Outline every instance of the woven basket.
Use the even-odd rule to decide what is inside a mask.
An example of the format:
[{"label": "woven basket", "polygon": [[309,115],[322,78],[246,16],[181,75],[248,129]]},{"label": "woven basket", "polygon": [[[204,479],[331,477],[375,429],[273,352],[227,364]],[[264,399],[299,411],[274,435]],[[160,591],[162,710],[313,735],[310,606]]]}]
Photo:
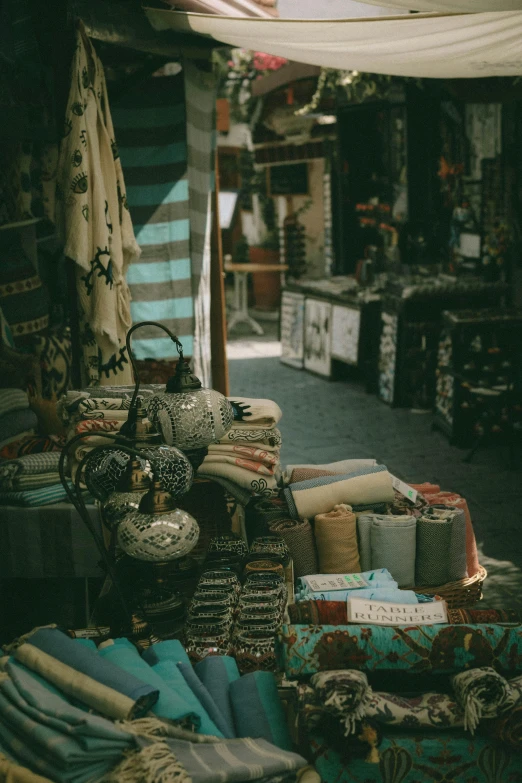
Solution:
[{"label": "woven basket", "polygon": [[487,571],[483,566],[479,566],[479,570],[473,576],[449,583],[436,587],[417,587],[409,588],[416,592],[427,595],[436,595],[441,597],[445,601],[450,609],[457,608],[466,608],[473,607],[482,597],[482,589],[483,583],[487,575]]}]

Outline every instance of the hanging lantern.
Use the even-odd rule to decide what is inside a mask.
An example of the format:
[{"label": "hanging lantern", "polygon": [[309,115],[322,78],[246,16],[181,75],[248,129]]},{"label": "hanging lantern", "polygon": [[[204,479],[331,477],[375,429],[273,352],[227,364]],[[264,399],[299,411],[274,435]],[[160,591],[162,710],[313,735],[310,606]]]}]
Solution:
[{"label": "hanging lantern", "polygon": [[195,519],[185,511],[176,507],[175,498],[162,490],[160,483],[156,481],[153,486],[141,499],[138,510],[130,510],[120,518],[117,530],[117,539],[119,547],[130,557],[151,562],[166,562],[186,556],[197,544],[199,537],[199,527]]},{"label": "hanging lantern", "polygon": [[169,380],[164,391],[153,395],[148,400],[147,405],[149,418],[156,428],[161,433],[166,444],[190,451],[204,448],[222,438],[231,427],[234,419],[233,409],[227,398],[214,390],[202,388],[201,382],[192,372],[183,354],[183,347],[177,337],[160,324],[152,322],[143,322],[132,326],[127,335],[127,348],[134,370],[137,381],[129,418],[132,424],[132,411],[134,400],[139,390],[139,378],[136,364],[130,347],[130,338],[133,331],[143,326],[157,326],[167,332],[176,345],[179,356],[175,374]]}]

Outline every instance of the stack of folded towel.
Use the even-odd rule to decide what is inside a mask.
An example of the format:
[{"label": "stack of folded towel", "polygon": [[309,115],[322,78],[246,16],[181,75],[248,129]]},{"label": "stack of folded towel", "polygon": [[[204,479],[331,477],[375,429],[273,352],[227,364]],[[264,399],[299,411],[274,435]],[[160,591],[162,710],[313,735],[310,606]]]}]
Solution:
[{"label": "stack of folded towel", "polygon": [[66,496],[66,491],[61,483],[58,468],[60,457],[60,452],[56,451],[42,453],[30,454],[19,458],[0,462],[0,505],[15,505],[32,507],[54,503],[63,500]]},{"label": "stack of folded towel", "polygon": [[0,448],[4,448],[26,436],[31,436],[35,433],[38,423],[36,415],[30,408],[27,392],[20,389],[8,389],[0,389]]},{"label": "stack of folded towel", "polygon": [[199,477],[211,479],[221,484],[245,506],[253,495],[261,495],[268,497],[277,494],[281,471],[280,464],[281,434],[277,426],[283,413],[277,404],[271,400],[234,397],[228,398],[234,410],[234,422],[232,427],[220,441],[208,447],[208,453],[198,471]]},{"label": "stack of folded towel", "polygon": [[[69,391],[59,403],[59,413],[64,423],[67,427],[67,441],[79,434],[88,434],[93,436],[78,442],[69,457],[69,470],[73,478],[80,461],[96,446],[114,443],[112,439],[104,437],[104,433],[116,434],[127,420],[134,389],[130,387],[118,386],[114,387],[93,387],[79,391]],[[146,411],[148,398],[157,390],[164,387],[149,387],[139,390]]]}]

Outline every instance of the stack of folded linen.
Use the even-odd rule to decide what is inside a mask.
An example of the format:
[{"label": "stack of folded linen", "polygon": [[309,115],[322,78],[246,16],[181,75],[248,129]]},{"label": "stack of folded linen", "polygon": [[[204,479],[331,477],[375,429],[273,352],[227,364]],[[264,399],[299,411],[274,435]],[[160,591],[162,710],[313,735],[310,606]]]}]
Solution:
[{"label": "stack of folded linen", "polygon": [[28,435],[34,435],[38,425],[38,421],[35,413],[30,409],[27,392],[20,389],[8,389],[0,389],[0,448],[4,448]]},{"label": "stack of folded linen", "polygon": [[[361,598],[367,600],[377,600],[381,602],[395,602],[405,604],[417,604],[432,600],[408,590],[400,590],[398,584],[386,568],[382,568],[357,574],[358,580],[345,581],[345,574],[330,575],[319,574],[302,577],[297,580],[298,587],[295,595],[296,603],[312,601],[345,602],[353,598]],[[318,581],[331,581],[332,589],[316,588]],[[347,587],[342,587],[344,581]],[[350,579],[355,575],[348,575]]]},{"label": "stack of folded linen", "polygon": [[292,751],[274,676],[263,671],[241,678],[233,660],[215,657],[193,670],[182,644],[174,640],[153,645],[143,657],[127,639],[110,640],[97,648],[92,640],[73,640],[54,627],[38,628],[9,647],[10,656],[0,660],[0,753],[19,765],[20,780],[33,781],[25,767],[59,782],[101,780],[135,783],[191,783],[215,783],[217,779],[228,781],[282,779],[306,766],[306,760]]},{"label": "stack of folded linen", "polygon": [[19,458],[0,462],[0,505],[38,506],[51,504],[63,500],[66,496],[66,492],[60,480],[58,469],[60,457],[60,452],[56,451],[42,453],[30,454]]},{"label": "stack of folded linen", "polygon": [[[69,456],[69,471],[74,478],[79,462],[96,446],[112,444],[114,441],[110,438],[104,437],[104,433],[116,434],[127,420],[133,394],[133,387],[93,387],[78,391],[69,391],[59,403],[59,413],[64,423],[67,427],[67,441],[80,434],[90,435],[90,437],[78,442]],[[139,391],[146,411],[147,405],[147,399],[153,394],[155,387],[148,387]]]},{"label": "stack of folded linen", "polygon": [[232,428],[216,443],[208,446],[208,454],[198,470],[199,477],[213,480],[221,484],[245,506],[253,495],[273,496],[278,493],[281,474],[280,462],[281,434],[277,426],[283,413],[277,404],[272,400],[234,397],[228,398],[234,410],[234,422]]}]

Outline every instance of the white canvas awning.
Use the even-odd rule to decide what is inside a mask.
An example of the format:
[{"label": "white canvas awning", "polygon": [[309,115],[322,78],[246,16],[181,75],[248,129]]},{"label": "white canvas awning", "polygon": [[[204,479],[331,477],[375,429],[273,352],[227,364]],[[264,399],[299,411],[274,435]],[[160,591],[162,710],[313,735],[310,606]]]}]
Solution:
[{"label": "white canvas awning", "polygon": [[264,52],[308,64],[342,69],[401,76],[437,78],[468,78],[522,75],[522,11],[511,11],[465,14],[418,14],[362,19],[309,20],[293,19],[257,19],[186,13],[167,10],[145,9],[152,26],[158,30],[170,29],[201,34],[232,46]]},{"label": "white canvas awning", "polygon": [[[413,9],[420,12],[471,13],[522,10],[522,0],[358,0],[358,2],[366,4],[375,5],[392,9]],[[343,0],[338,0],[339,4],[343,4]]]}]

